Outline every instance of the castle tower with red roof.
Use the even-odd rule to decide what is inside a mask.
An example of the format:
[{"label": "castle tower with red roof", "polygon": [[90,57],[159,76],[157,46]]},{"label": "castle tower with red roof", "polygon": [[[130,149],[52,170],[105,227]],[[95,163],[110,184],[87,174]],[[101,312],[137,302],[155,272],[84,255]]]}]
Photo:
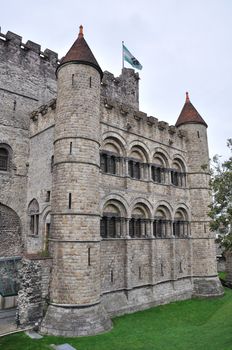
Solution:
[{"label": "castle tower with red roof", "polygon": [[192,264],[194,293],[198,296],[206,296],[210,294],[217,294],[220,289],[220,283],[215,273],[216,269],[216,264],[214,242],[215,238],[213,233],[209,230],[209,218],[208,213],[211,200],[209,185],[210,176],[209,167],[209,157],[207,135],[207,124],[198,112],[191,102],[187,91],[186,94],[186,100],[175,126],[180,130],[185,132],[187,136],[186,149],[187,147],[186,160],[188,165],[187,186],[189,188],[191,215],[191,238]]},{"label": "castle tower with red roof", "polygon": [[52,208],[53,215],[51,243],[51,249],[53,253],[53,266],[51,280],[50,304],[42,328],[43,332],[62,335],[86,335],[105,331],[111,328],[111,322],[100,302],[100,224],[99,201],[99,179],[100,99],[100,88],[102,73],[101,69],[83,36],[83,27],[80,25],[80,31],[76,41],[63,59],[57,70],[58,87],[57,98],[57,109],[54,142],[54,158]]}]

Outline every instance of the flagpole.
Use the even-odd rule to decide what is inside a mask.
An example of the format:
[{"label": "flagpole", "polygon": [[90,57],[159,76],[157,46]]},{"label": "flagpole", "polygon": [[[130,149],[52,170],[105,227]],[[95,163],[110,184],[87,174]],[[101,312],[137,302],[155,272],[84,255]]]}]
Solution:
[{"label": "flagpole", "polygon": [[124,41],[122,41],[122,70],[124,67],[124,50],[123,49]]}]

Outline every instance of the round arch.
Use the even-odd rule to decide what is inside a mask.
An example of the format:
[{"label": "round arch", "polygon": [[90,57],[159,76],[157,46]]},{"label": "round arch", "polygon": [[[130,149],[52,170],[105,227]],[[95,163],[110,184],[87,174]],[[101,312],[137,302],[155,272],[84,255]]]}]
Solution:
[{"label": "round arch", "polygon": [[174,213],[173,228],[173,235],[176,237],[188,237],[190,233],[189,216],[189,214],[187,210],[186,211],[186,206],[182,204],[182,205],[177,206]]},{"label": "round arch", "polygon": [[128,149],[128,153],[127,155],[129,158],[133,150],[133,148],[136,149],[136,148],[142,152],[143,152],[144,162],[150,163],[151,161],[151,156],[150,151],[148,147],[143,141],[138,140],[134,140],[129,144]]},{"label": "round arch", "polygon": [[138,197],[131,202],[130,206],[129,217],[131,217],[134,209],[137,207],[140,207],[147,212],[147,218],[151,218],[152,216],[153,211],[153,207],[151,203],[146,199],[141,197]]},{"label": "round arch", "polygon": [[103,210],[106,203],[110,201],[114,201],[114,200],[122,204],[125,209],[126,217],[128,216],[129,205],[125,198],[121,195],[116,193],[112,193],[110,194],[105,196],[101,199],[100,204],[100,212],[103,213]]},{"label": "round arch", "polygon": [[167,151],[160,147],[157,147],[153,150],[152,155],[152,161],[155,156],[156,155],[158,155],[162,156],[165,163],[165,167],[170,168],[170,166],[171,160],[169,155]]},{"label": "round arch", "polygon": [[183,172],[187,172],[187,167],[186,162],[183,156],[182,155],[177,153],[178,154],[174,154],[172,158],[172,166],[175,161],[179,162],[180,166],[181,164],[182,170]]},{"label": "round arch", "polygon": [[160,208],[161,206],[167,208],[167,210],[169,213],[171,221],[173,217],[173,208],[169,202],[162,200],[161,200],[157,202],[156,203],[154,207],[154,212],[153,217],[155,217],[155,214],[159,206]]},{"label": "round arch", "polygon": [[110,131],[106,131],[108,132],[103,133],[102,138],[102,143],[101,148],[103,151],[105,143],[109,138],[109,140],[111,139],[115,141],[120,147],[122,152],[123,153],[119,155],[126,156],[127,151],[126,153],[127,144],[126,141],[119,133]]}]

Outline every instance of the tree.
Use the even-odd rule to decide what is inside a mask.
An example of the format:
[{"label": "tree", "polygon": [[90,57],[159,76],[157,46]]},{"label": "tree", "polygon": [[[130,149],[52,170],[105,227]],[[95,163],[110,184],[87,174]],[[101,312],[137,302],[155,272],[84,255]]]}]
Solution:
[{"label": "tree", "polygon": [[219,156],[217,155],[213,157],[213,165],[211,171],[212,175],[210,183],[211,188],[213,196],[213,201],[210,206],[210,210],[209,215],[212,220],[210,224],[211,231],[220,231],[219,241],[223,247],[224,246],[226,250],[232,250],[232,139],[228,139],[227,144],[228,148],[230,149],[231,155],[228,160],[221,162]]}]

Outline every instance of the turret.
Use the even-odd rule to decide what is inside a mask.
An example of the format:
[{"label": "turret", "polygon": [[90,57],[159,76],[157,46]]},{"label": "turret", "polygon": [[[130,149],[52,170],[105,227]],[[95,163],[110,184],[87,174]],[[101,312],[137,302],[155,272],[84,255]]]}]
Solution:
[{"label": "turret", "polygon": [[209,187],[210,174],[209,173],[209,157],[207,135],[207,124],[190,101],[188,93],[186,93],[186,100],[182,110],[176,123],[176,127],[185,131],[187,135],[187,184],[189,188],[190,196],[191,218],[191,235],[193,263],[193,272],[194,294],[197,296],[214,296],[222,294],[222,288],[217,276],[216,260],[215,245],[214,241],[215,237],[209,229],[209,219],[208,214],[211,197]]},{"label": "turret", "polygon": [[100,302],[100,222],[99,199],[99,155],[100,123],[100,88],[102,71],[83,36],[83,27],[80,25],[80,31],[77,39],[61,62],[57,70],[58,91],[57,100],[57,111],[55,123],[53,183],[52,198],[52,221],[50,245],[53,258],[53,265],[50,288],[50,303],[42,327],[43,332],[51,334],[70,336],[93,334],[104,331],[110,328],[111,324]]}]

